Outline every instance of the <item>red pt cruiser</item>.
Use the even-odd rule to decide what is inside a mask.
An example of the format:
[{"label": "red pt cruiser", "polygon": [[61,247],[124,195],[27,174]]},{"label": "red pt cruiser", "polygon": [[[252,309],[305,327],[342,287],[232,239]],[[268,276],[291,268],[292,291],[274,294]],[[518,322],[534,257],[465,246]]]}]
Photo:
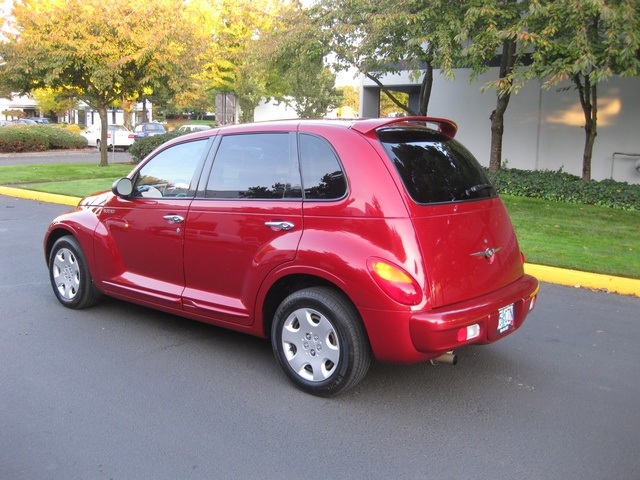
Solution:
[{"label": "red pt cruiser", "polygon": [[270,339],[277,361],[296,386],[314,395],[331,396],[355,385],[365,376],[372,357],[388,362],[454,361],[453,348],[497,341],[520,327],[535,303],[539,282],[523,272],[523,259],[508,214],[487,176],[468,150],[453,138],[458,127],[450,120],[421,117],[345,121],[302,120],[239,125],[184,135],[160,146],[108,192],[86,197],[75,210],[55,218],[45,235],[44,246],[53,291],[63,305],[77,309],[93,306],[103,294]]}]

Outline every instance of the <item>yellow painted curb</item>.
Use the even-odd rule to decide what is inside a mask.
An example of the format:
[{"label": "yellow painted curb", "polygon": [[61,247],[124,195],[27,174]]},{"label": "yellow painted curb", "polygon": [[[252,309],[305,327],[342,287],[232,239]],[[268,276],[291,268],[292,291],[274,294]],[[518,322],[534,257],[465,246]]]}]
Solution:
[{"label": "yellow painted curb", "polygon": [[603,290],[616,293],[640,297],[640,280],[578,271],[546,266],[531,264],[525,264],[525,272],[535,277],[540,281],[575,287],[582,287],[592,289]]},{"label": "yellow painted curb", "polygon": [[26,199],[73,206],[77,206],[81,198],[62,195],[40,192],[7,187],[0,186],[0,194],[8,196]]},{"label": "yellow painted curb", "polygon": [[[532,264],[525,264],[525,272],[535,277],[540,281],[574,287],[581,287],[640,297],[640,280],[584,272]],[[74,206],[78,204],[81,198],[25,190],[0,186],[0,195],[4,195],[27,199]]]}]

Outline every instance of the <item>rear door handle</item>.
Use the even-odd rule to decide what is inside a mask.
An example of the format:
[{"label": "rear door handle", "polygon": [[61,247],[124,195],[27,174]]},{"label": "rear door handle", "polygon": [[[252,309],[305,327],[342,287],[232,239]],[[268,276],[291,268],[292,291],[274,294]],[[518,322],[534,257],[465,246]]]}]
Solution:
[{"label": "rear door handle", "polygon": [[176,214],[171,214],[163,216],[164,219],[173,224],[177,223],[181,223],[184,221],[184,217],[181,216]]},{"label": "rear door handle", "polygon": [[295,226],[293,223],[284,221],[269,221],[264,223],[266,224],[264,225],[275,231],[279,231],[282,230],[286,231],[291,230]]}]

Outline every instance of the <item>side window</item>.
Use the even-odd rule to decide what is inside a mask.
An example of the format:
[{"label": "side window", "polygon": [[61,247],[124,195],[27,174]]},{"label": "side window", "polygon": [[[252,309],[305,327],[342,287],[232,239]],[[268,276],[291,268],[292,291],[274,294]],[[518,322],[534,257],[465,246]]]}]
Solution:
[{"label": "side window", "polygon": [[135,179],[133,197],[153,197],[157,198],[168,197],[194,197],[197,179],[193,178],[198,164],[201,159],[208,140],[204,139],[175,145],[159,153],[143,166]]},{"label": "side window", "polygon": [[347,187],[345,177],[335,152],[326,140],[312,135],[302,134],[300,138],[300,156],[302,172],[304,195],[304,199],[319,199],[326,200],[342,198],[346,193]]},{"label": "side window", "polygon": [[217,151],[207,185],[205,196],[209,198],[259,199],[280,199],[301,198],[299,173],[294,157],[290,133],[261,133],[259,134],[248,134],[230,135],[223,137]]}]

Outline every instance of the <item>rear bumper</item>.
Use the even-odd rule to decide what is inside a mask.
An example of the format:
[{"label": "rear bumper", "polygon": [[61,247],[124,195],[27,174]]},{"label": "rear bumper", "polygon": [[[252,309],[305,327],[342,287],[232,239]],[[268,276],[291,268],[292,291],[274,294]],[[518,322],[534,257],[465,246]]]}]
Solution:
[{"label": "rear bumper", "polygon": [[[429,311],[409,312],[370,310],[361,310],[374,354],[379,360],[400,363],[415,363],[435,358],[445,352],[464,346],[474,344],[489,344],[501,339],[518,329],[534,306],[539,287],[537,279],[529,275],[524,275],[515,282],[494,292],[462,302]],[[502,333],[498,333],[499,310],[513,304],[513,326]],[[472,338],[467,337],[469,332],[473,334]]]},{"label": "rear bumper", "polygon": [[[537,280],[529,275],[525,275],[517,281],[501,289],[481,297],[427,312],[422,312],[412,315],[409,324],[411,340],[416,350],[420,352],[436,354],[466,345],[473,344],[487,344],[495,342],[518,329],[534,306],[539,287]],[[513,325],[507,330],[500,333],[498,329],[499,317],[499,310],[513,304]],[[472,338],[467,338],[466,332],[471,332]]]}]

